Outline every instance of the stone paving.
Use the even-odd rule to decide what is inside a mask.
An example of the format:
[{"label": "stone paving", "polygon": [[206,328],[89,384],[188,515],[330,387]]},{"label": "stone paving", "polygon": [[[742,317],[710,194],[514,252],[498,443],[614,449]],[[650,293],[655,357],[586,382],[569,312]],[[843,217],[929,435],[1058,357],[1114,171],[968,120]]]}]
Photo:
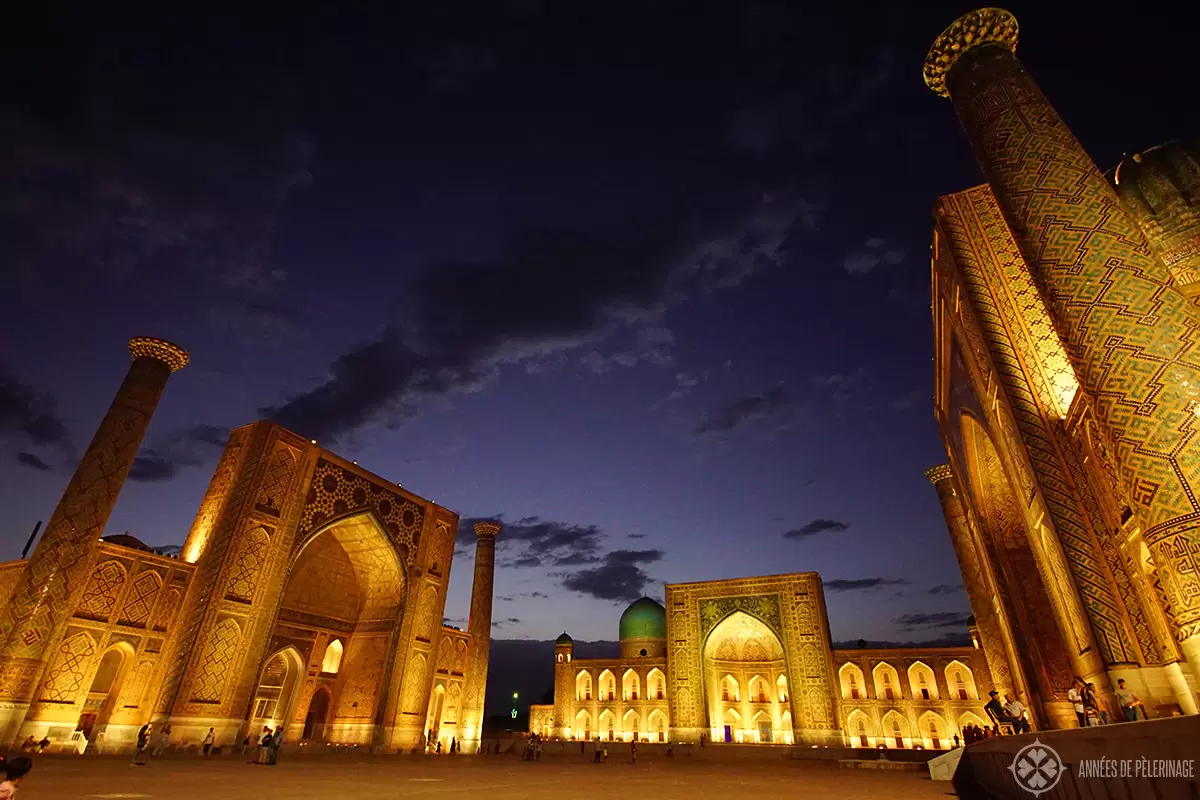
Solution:
[{"label": "stone paving", "polygon": [[799,761],[724,763],[684,759],[640,759],[636,765],[615,758],[602,766],[564,757],[526,764],[513,757],[292,756],[283,755],[275,767],[251,765],[236,757],[167,757],[136,768],[125,758],[97,756],[44,756],[35,758],[35,768],[20,788],[21,800],[101,798],[142,798],[158,800],[198,800],[205,797],[226,800],[313,800],[317,798],[389,799],[398,797],[514,799],[580,797],[650,797],[660,800],[707,797],[812,798],[836,797],[840,800],[902,800],[951,796],[953,791],[949,782],[931,782],[925,774],[838,769],[835,762]]}]

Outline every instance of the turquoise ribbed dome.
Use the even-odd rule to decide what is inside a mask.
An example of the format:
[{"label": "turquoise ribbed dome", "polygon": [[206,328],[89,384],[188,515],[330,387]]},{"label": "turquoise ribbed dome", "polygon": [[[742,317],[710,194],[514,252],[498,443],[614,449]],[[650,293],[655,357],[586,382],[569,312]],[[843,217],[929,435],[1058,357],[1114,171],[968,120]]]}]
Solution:
[{"label": "turquoise ribbed dome", "polygon": [[621,616],[619,627],[619,636],[622,641],[633,639],[666,639],[666,615],[665,608],[653,599],[647,597],[643,597],[630,605]]},{"label": "turquoise ribbed dome", "polygon": [[566,645],[573,644],[573,639],[564,631],[556,640],[555,645]]}]

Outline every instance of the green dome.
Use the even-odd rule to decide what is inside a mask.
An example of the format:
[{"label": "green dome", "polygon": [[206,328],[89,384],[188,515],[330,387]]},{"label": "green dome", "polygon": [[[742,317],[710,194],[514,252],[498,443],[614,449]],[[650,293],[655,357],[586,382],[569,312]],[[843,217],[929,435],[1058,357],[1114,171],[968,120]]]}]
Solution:
[{"label": "green dome", "polygon": [[555,644],[558,645],[568,645],[573,644],[573,640],[565,631],[556,639]]},{"label": "green dome", "polygon": [[619,636],[622,641],[633,639],[666,639],[666,612],[664,607],[654,600],[647,597],[643,597],[630,605],[621,616],[619,627]]}]

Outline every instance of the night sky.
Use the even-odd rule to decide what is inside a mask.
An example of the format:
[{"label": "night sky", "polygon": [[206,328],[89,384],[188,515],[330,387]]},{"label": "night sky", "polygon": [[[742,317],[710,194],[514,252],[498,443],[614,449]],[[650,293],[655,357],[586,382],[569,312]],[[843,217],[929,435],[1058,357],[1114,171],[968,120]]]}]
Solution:
[{"label": "night sky", "polygon": [[[229,428],[266,416],[463,516],[503,518],[493,634],[501,639],[613,639],[622,605],[644,593],[662,599],[663,583],[815,570],[823,575],[835,640],[961,641],[969,609],[934,491],[922,472],[946,459],[933,418],[928,257],[934,199],[982,181],[950,105],[922,85],[922,57],[938,33],[969,5],[941,3],[850,4],[641,2],[567,3],[509,0],[485,6],[434,3],[418,14],[246,3],[195,15],[147,3],[129,13],[53,11],[0,33],[0,265],[5,293],[0,326],[0,558],[16,558],[34,523],[47,518],[128,366],[127,338],[164,336],[191,351],[192,364],[172,378],[108,529],[158,546],[183,542]],[[1148,5],[1020,4],[1010,6],[1022,24],[1020,56],[1104,169],[1131,152],[1200,130],[1193,55],[1195,26]],[[446,612],[451,625],[466,623],[473,548],[466,524]]]}]

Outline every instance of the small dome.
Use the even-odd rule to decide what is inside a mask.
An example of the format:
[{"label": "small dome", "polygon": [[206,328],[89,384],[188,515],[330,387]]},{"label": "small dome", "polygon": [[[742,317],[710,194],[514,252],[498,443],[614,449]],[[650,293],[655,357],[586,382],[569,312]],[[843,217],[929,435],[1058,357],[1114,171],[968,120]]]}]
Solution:
[{"label": "small dome", "polygon": [[653,599],[647,597],[643,597],[630,605],[621,616],[619,626],[619,636],[622,641],[633,639],[666,639],[666,612],[664,607]]},{"label": "small dome", "polygon": [[558,645],[569,645],[573,644],[573,640],[565,631],[556,639],[555,644]]},{"label": "small dome", "polygon": [[1136,221],[1179,285],[1184,286],[1200,281],[1200,138],[1173,141],[1131,156],[1123,160],[1112,175],[1116,191],[1126,209]]}]

